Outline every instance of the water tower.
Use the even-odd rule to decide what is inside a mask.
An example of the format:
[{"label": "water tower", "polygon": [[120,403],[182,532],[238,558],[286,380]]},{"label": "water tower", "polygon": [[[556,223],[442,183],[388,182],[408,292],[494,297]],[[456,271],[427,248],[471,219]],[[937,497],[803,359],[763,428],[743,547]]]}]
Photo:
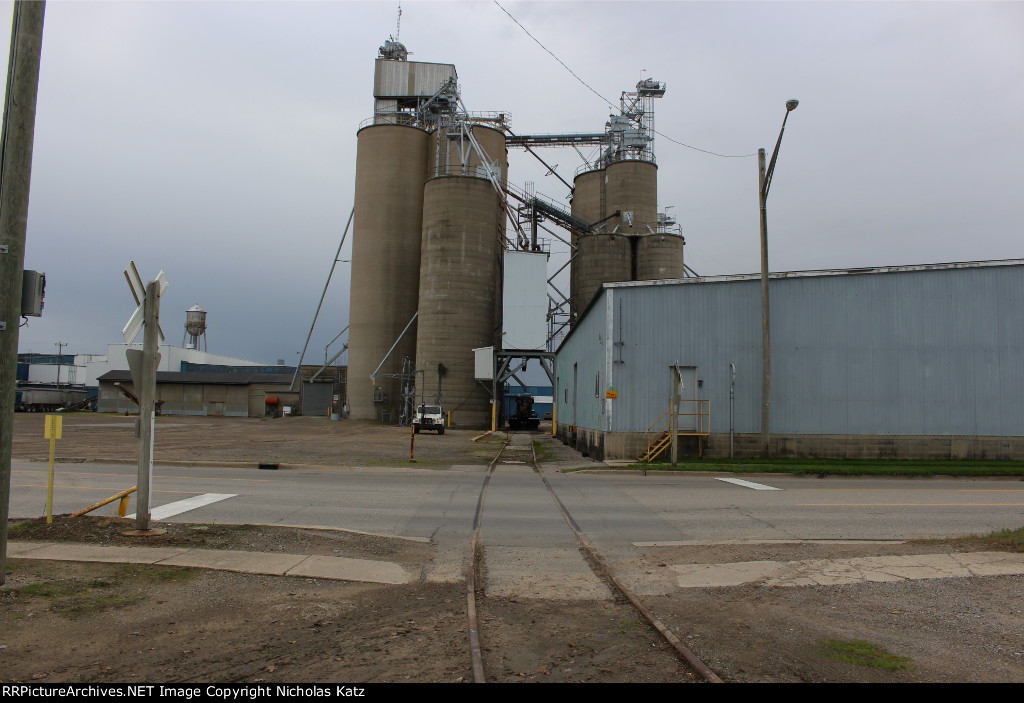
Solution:
[{"label": "water tower", "polygon": [[203,344],[203,351],[206,351],[206,312],[197,304],[186,311],[186,318],[185,329],[188,340],[188,348],[199,349],[199,340],[202,336]]}]

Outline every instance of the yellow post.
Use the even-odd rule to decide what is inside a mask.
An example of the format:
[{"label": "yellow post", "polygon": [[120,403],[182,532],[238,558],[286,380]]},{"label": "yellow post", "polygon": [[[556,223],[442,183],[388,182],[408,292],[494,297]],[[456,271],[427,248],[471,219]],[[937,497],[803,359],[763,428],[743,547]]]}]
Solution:
[{"label": "yellow post", "polygon": [[71,517],[79,517],[119,499],[123,499],[130,494],[137,491],[137,485],[113,496],[86,508],[71,515]]},{"label": "yellow post", "polygon": [[491,432],[494,432],[496,429],[496,403],[493,399],[491,402],[492,408],[491,428]]},{"label": "yellow post", "polygon": [[61,438],[62,430],[62,417],[55,415],[45,415],[44,438],[49,438],[50,442],[49,455],[48,485],[47,504],[47,523],[52,524],[52,515],[54,472],[55,448],[55,440]]},{"label": "yellow post", "polygon": [[414,452],[414,446],[415,426],[411,424],[410,429],[410,462],[415,463]]},{"label": "yellow post", "polygon": [[553,403],[552,410],[552,433],[551,431],[552,436],[556,436],[557,424],[557,403]]}]

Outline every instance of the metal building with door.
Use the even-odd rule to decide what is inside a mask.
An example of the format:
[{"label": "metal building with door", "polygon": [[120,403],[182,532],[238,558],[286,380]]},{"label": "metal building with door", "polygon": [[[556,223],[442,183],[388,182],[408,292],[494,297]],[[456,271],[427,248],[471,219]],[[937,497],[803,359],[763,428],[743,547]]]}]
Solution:
[{"label": "metal building with door", "polygon": [[[771,274],[771,454],[847,458],[983,458],[1024,459],[1024,260],[1011,260]],[[557,352],[555,400],[558,436],[596,458],[635,458],[648,448],[648,430],[668,411],[673,385],[680,382],[679,431],[702,443],[705,454],[728,457],[732,429],[736,455],[754,455],[759,449],[761,393],[761,324],[759,275],[606,283]],[[729,413],[733,367],[735,371],[733,408]]]}]

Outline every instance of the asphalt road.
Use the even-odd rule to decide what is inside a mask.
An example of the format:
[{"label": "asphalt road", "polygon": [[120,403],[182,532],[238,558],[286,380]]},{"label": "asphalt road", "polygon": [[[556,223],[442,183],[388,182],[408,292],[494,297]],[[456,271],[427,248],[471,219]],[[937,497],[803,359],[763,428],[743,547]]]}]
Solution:
[{"label": "asphalt road", "polygon": [[[548,474],[555,490],[585,531],[603,540],[634,542],[707,542],[737,540],[839,539],[897,539],[955,536],[1024,525],[1024,481],[1017,479],[901,478],[824,478],[777,475],[744,477],[754,487],[727,482],[728,475],[592,473]],[[398,468],[265,470],[215,467],[157,467],[153,483],[152,509],[207,494],[232,496],[162,519],[185,522],[249,523],[337,528],[411,537],[466,537],[486,467],[482,466],[441,469],[406,469]],[[488,493],[487,527],[496,543],[547,544],[565,539],[537,477],[523,466],[500,469]],[[74,512],[136,484],[135,470],[130,465],[58,464],[55,471],[54,514]],[[45,514],[47,475],[46,463],[15,461],[12,468],[11,517],[33,517]],[[95,511],[97,515],[115,515],[117,502]]]}]

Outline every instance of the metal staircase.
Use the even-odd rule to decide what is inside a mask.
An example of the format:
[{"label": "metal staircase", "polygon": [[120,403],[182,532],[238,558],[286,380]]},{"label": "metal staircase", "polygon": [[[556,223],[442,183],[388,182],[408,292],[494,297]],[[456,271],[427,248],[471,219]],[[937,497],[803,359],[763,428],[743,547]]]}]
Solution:
[{"label": "metal staircase", "polygon": [[648,445],[646,450],[638,456],[638,461],[642,463],[649,463],[659,456],[667,448],[671,445],[671,437],[669,411],[665,411],[647,430]]},{"label": "metal staircase", "polygon": [[[648,441],[646,450],[637,457],[639,463],[650,463],[658,457],[672,445],[672,409],[670,408],[657,419],[646,431]],[[694,436],[698,437],[698,456],[703,457],[704,441],[710,436],[710,401],[705,399],[685,399],[680,402],[693,404],[693,412],[676,413],[677,417],[693,417],[694,427],[681,430],[677,428],[676,433],[677,437]]]}]

